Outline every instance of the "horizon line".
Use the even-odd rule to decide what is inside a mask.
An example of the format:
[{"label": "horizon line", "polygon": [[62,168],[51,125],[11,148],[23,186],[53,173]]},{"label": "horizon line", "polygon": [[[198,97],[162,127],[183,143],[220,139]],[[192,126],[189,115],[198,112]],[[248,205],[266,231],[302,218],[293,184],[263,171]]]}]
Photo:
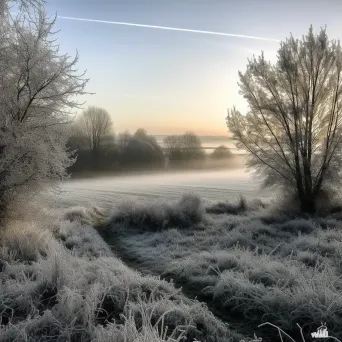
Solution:
[{"label": "horizon line", "polygon": [[70,20],[90,22],[110,24],[114,25],[118,25],[138,27],[151,28],[165,30],[169,30],[183,32],[196,33],[212,35],[224,36],[240,38],[247,39],[259,40],[279,42],[281,41],[277,39],[262,37],[239,34],[227,33],[213,31],[201,30],[181,28],[172,27],[155,25],[151,25],[134,23],[126,22],[114,21],[100,20],[94,19],[82,18],[63,16],[56,16],[60,19]]}]

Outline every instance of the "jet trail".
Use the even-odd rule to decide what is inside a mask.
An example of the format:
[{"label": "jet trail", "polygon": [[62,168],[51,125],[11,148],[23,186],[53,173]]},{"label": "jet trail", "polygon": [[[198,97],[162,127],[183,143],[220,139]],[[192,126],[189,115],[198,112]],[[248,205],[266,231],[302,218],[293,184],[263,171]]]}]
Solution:
[{"label": "jet trail", "polygon": [[241,38],[257,40],[271,41],[280,42],[277,39],[261,37],[245,35],[229,33],[225,33],[212,31],[189,29],[171,27],[141,24],[124,22],[110,21],[90,19],[85,18],[81,18],[62,16],[58,16],[59,19],[63,19],[70,20],[90,22],[110,24],[117,25],[131,26],[148,28],[177,31],[184,32],[196,33],[212,35],[224,36]]}]

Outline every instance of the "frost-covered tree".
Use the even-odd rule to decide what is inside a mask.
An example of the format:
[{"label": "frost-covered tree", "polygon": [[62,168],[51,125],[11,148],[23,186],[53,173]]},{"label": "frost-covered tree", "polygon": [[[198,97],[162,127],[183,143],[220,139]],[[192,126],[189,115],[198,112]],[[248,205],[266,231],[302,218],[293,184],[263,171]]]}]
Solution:
[{"label": "frost-covered tree", "polygon": [[124,131],[126,132],[119,133],[116,142],[117,146],[120,152],[126,148],[130,141],[133,137],[128,131]]},{"label": "frost-covered tree", "polygon": [[166,136],[163,141],[164,146],[166,150],[166,154],[167,154],[170,161],[188,161],[196,159],[203,159],[205,156],[202,146],[201,140],[198,136],[191,132],[187,132],[182,135],[176,135]]},{"label": "frost-covered tree", "polygon": [[140,139],[144,140],[147,139],[148,135],[146,129],[142,128],[140,128],[134,133],[134,137]]},{"label": "frost-covered tree", "polygon": [[89,150],[95,153],[99,150],[101,144],[106,137],[111,134],[112,122],[109,113],[105,109],[97,107],[91,106],[86,109],[76,121],[76,127],[78,130],[80,135],[82,135],[87,143]]},{"label": "frost-covered tree", "polygon": [[239,73],[241,93],[248,102],[249,110],[247,114],[242,114],[234,108],[228,112],[227,125],[238,147],[246,149],[249,153],[248,165],[259,172],[264,177],[266,186],[276,185],[293,192],[300,201],[302,210],[306,212],[315,212],[318,198],[324,192],[331,191],[340,179],[339,175],[342,164],[341,148],[342,134],[342,55],[340,42],[328,39],[325,28],[319,34],[315,34],[311,26],[307,35],[300,40],[290,37],[280,44],[276,65],[266,61],[263,54],[259,58],[254,57],[248,61],[246,73]]},{"label": "frost-covered tree", "polygon": [[67,139],[67,127],[72,118],[71,114],[74,109],[79,107],[80,103],[76,100],[76,96],[84,93],[84,89],[87,82],[83,74],[78,74],[75,68],[78,60],[78,55],[74,58],[61,54],[56,44],[53,30],[54,20],[48,19],[39,0],[20,0],[18,10],[19,14],[15,17],[11,16],[8,7],[9,1],[0,0],[0,137],[0,217],[4,217],[8,203],[19,194],[34,193],[50,182],[67,176],[65,170],[72,162],[65,146]]},{"label": "frost-covered tree", "polygon": [[201,159],[205,157],[205,154],[202,148],[202,143],[200,138],[195,134],[189,131],[182,135],[181,137],[183,152],[185,154],[185,158],[188,159]]}]

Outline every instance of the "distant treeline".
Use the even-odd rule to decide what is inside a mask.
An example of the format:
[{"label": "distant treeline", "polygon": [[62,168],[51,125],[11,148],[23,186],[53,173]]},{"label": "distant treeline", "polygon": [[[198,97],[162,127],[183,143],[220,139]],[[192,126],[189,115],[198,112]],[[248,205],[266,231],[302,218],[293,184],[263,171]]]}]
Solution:
[{"label": "distant treeline", "polygon": [[108,112],[100,108],[94,107],[90,107],[72,124],[68,147],[76,158],[76,162],[67,170],[72,174],[84,172],[101,172],[120,171],[136,169],[162,169],[169,168],[202,167],[205,165],[214,164],[214,161],[220,161],[227,160],[232,157],[231,151],[226,146],[219,146],[209,156],[204,152],[200,138],[196,135],[190,132],[180,135],[173,135],[165,137],[163,141],[163,147],[159,145],[154,136],[148,134],[145,129],[139,129],[133,134],[126,132],[115,135],[112,130],[112,124]]}]

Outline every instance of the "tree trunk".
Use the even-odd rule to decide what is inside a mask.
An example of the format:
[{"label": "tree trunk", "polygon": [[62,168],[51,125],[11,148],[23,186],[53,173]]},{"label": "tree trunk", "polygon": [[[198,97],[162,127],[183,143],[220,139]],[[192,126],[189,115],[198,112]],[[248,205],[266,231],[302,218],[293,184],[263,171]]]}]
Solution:
[{"label": "tree trunk", "polygon": [[305,213],[312,214],[314,214],[316,211],[316,200],[315,196],[311,195],[306,195],[300,199],[301,205],[301,211]]},{"label": "tree trunk", "polygon": [[1,195],[0,198],[0,231],[5,221],[6,215],[6,207],[4,199],[3,199]]},{"label": "tree trunk", "polygon": [[92,162],[91,168],[92,170],[97,171],[99,170],[99,153],[98,149],[93,149],[91,152],[91,164]]}]

